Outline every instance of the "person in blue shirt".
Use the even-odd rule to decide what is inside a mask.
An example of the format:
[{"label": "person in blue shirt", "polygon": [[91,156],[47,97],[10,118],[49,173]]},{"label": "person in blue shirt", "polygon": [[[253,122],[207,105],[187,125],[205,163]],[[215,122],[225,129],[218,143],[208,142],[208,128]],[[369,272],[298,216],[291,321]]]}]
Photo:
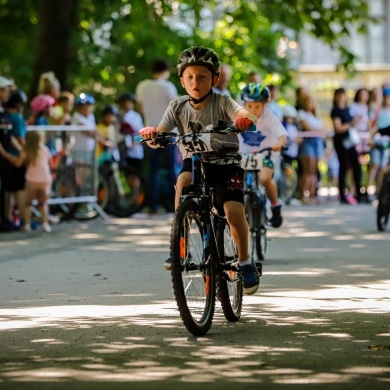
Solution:
[{"label": "person in blue shirt", "polygon": [[[5,198],[5,211],[8,218],[13,223],[12,218],[13,210],[18,211],[20,216],[23,216],[25,207],[24,203],[25,175],[26,170],[24,165],[17,167],[9,163],[9,174],[7,182],[5,184],[5,189],[6,193]],[[23,111],[24,105],[27,101],[27,95],[21,90],[11,90],[9,99],[5,104],[12,125],[11,134],[22,145],[24,145],[26,136],[26,123],[23,116]],[[16,157],[20,154],[11,141],[5,150]]]}]

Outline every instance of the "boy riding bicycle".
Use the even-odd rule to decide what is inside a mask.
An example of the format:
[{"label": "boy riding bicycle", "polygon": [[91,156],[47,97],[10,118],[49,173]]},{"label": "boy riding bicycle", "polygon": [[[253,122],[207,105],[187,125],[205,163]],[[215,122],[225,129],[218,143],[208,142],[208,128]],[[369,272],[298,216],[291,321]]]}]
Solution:
[{"label": "boy riding bicycle", "polygon": [[[270,97],[270,92],[267,87],[256,83],[249,83],[242,91],[241,98],[244,103],[244,108],[249,112],[258,118],[256,128],[256,132],[252,133],[239,134],[240,144],[240,152],[247,154],[269,147],[275,152],[280,152],[287,141],[287,131],[279,119],[266,105]],[[273,227],[277,228],[281,226],[283,221],[281,214],[281,205],[278,198],[277,186],[273,180],[274,168],[274,160],[265,157],[263,161],[263,166],[260,171],[259,182],[264,186],[267,197],[271,203],[272,216],[270,220]]]},{"label": "boy riding bicycle", "polygon": [[[216,125],[220,120],[230,124],[234,122],[234,126],[237,131],[246,131],[252,123],[256,123],[256,118],[240,106],[230,97],[213,92],[213,87],[217,84],[221,65],[214,50],[200,46],[194,46],[185,50],[180,54],[177,65],[177,70],[181,84],[188,94],[171,101],[158,127],[146,127],[139,132],[145,138],[152,138],[157,132],[166,131],[171,131],[176,127],[180,134],[190,133],[190,123],[199,123],[204,130],[209,124]],[[249,227],[245,216],[243,186],[243,170],[240,166],[241,157],[238,152],[227,156],[213,156],[212,161],[202,162],[208,179],[212,182],[217,194],[217,206],[220,212],[225,214],[231,230],[232,235],[237,247],[239,258],[239,265],[243,278],[244,293],[253,294],[257,291],[259,283],[259,274],[249,254]],[[182,189],[191,184],[192,177],[191,173],[192,165],[191,158],[185,158],[176,185],[175,208],[179,206]],[[170,258],[164,264],[165,269],[171,269]]]}]

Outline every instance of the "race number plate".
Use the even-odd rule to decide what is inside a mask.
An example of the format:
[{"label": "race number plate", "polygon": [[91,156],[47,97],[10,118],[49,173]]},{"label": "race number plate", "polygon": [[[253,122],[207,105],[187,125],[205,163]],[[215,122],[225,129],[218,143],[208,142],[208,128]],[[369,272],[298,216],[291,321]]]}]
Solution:
[{"label": "race number plate", "polygon": [[245,170],[258,170],[262,168],[263,164],[263,159],[265,157],[261,154],[243,154],[242,157],[241,163],[241,167]]},{"label": "race number plate", "polygon": [[190,157],[195,153],[204,153],[213,151],[212,147],[210,143],[210,133],[206,133],[204,134],[200,134],[194,139],[191,137],[184,137],[180,140],[179,145],[179,149],[185,159],[186,158]]}]

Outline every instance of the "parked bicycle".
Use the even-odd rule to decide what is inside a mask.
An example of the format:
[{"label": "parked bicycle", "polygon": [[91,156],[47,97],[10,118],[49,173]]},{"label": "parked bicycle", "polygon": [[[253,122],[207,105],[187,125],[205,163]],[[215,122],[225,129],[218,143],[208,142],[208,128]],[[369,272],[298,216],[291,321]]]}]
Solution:
[{"label": "parked bicycle", "polygon": [[191,133],[183,135],[165,132],[157,133],[152,142],[156,145],[163,147],[168,144],[176,144],[183,153],[192,152],[192,184],[184,188],[181,195],[181,202],[176,210],[172,226],[170,247],[172,284],[179,312],[183,322],[189,332],[196,336],[204,335],[210,330],[214,314],[216,297],[220,300],[225,318],[229,321],[238,321],[241,315],[243,296],[243,287],[242,278],[238,265],[238,255],[236,247],[231,236],[228,223],[225,217],[219,214],[215,205],[215,190],[207,184],[201,161],[202,154],[216,150],[224,140],[234,129],[225,124],[219,123],[218,127],[208,128],[204,131],[193,128]]},{"label": "parked bicycle", "polygon": [[[146,200],[147,186],[146,180],[142,174],[128,164],[125,158],[121,158],[118,152],[108,153],[106,158],[102,160],[98,167],[97,190],[96,194],[97,198],[97,205],[106,212],[118,217],[128,217],[141,210],[144,205]],[[52,171],[53,175],[52,198],[66,219],[73,217],[80,220],[92,219],[99,215],[99,210],[90,203],[85,203],[65,201],[65,198],[71,199],[80,196],[81,188],[76,179],[76,166],[74,161],[69,154],[64,151],[58,154],[58,162]]]},{"label": "parked bicycle", "polygon": [[258,261],[264,260],[267,247],[267,228],[269,224],[268,221],[266,203],[267,205],[267,200],[264,187],[261,186],[259,182],[259,173],[263,164],[263,161],[265,154],[269,159],[273,148],[265,148],[254,153],[242,155],[241,166],[245,171],[244,204],[250,232],[250,240],[249,247],[251,256]]},{"label": "parked bicycle", "polygon": [[385,231],[389,220],[390,210],[390,161],[383,176],[381,187],[379,191],[378,199],[377,214],[377,227],[379,231]]},{"label": "parked bicycle", "polygon": [[[98,198],[102,199],[102,192],[107,190],[107,203],[102,208],[108,213],[118,217],[128,217],[141,210],[145,205],[147,193],[147,184],[146,180],[140,172],[128,164],[125,153],[121,153],[117,150],[107,153],[106,158],[102,159],[99,165],[99,172],[100,182],[98,192]],[[107,182],[107,187],[103,184]]]},{"label": "parked bicycle", "polygon": [[53,212],[60,211],[64,220],[72,217],[77,207],[77,203],[65,200],[66,199],[70,199],[78,197],[80,193],[80,189],[76,182],[75,166],[72,158],[67,154],[65,150],[62,150],[53,157],[53,164],[51,168],[52,178],[53,176],[52,193],[49,203]]}]

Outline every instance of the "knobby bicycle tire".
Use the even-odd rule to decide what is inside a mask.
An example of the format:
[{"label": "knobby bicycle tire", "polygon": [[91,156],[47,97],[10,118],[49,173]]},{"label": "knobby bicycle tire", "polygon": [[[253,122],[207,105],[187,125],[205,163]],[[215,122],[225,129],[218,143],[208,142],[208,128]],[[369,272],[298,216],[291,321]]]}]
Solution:
[{"label": "knobby bicycle tire", "polygon": [[250,254],[254,260],[264,260],[265,247],[266,243],[265,237],[266,233],[265,226],[261,224],[262,211],[259,204],[258,200],[254,197],[258,196],[252,192],[245,194],[244,201],[245,211],[249,227],[249,246]]},{"label": "knobby bicycle tire", "polygon": [[255,220],[255,211],[253,205],[253,201],[254,201],[252,192],[244,195],[244,204],[246,217],[249,227],[249,251],[251,256],[254,257],[256,248],[255,237],[255,228],[256,224],[254,218]]},{"label": "knobby bicycle tire", "polygon": [[215,307],[216,288],[215,277],[215,268],[212,263],[211,257],[216,255],[215,245],[212,246],[213,238],[209,237],[210,249],[210,254],[205,259],[204,244],[204,240],[208,239],[204,230],[203,223],[200,213],[199,205],[192,200],[188,199],[181,203],[176,211],[172,226],[171,237],[171,271],[173,288],[175,297],[180,315],[185,326],[189,332],[196,336],[200,336],[206,334],[210,328],[212,323]]},{"label": "knobby bicycle tire", "polygon": [[258,216],[258,222],[255,239],[256,243],[256,251],[258,260],[264,260],[267,247],[267,219],[265,206],[266,200],[264,197],[263,202],[263,206],[259,207],[257,212]]},{"label": "knobby bicycle tire", "polygon": [[[239,320],[241,314],[243,298],[243,291],[242,278],[237,270],[238,264],[238,251],[230,232],[229,226],[221,221],[216,231],[217,245],[221,268],[221,269],[217,276],[217,296],[221,303],[222,310],[226,319],[231,322],[235,322]],[[222,267],[227,264],[231,264],[234,269],[222,269]]]},{"label": "knobby bicycle tire", "polygon": [[390,173],[386,173],[383,178],[381,189],[380,189],[378,198],[377,217],[377,227],[379,231],[385,231],[389,220],[390,208]]},{"label": "knobby bicycle tire", "polygon": [[122,168],[118,171],[121,177],[124,192],[122,195],[120,192],[113,176],[112,176],[110,188],[110,198],[107,206],[106,211],[111,214],[118,217],[128,217],[140,211],[144,206],[146,201],[147,187],[146,179],[137,171],[131,168]]}]

